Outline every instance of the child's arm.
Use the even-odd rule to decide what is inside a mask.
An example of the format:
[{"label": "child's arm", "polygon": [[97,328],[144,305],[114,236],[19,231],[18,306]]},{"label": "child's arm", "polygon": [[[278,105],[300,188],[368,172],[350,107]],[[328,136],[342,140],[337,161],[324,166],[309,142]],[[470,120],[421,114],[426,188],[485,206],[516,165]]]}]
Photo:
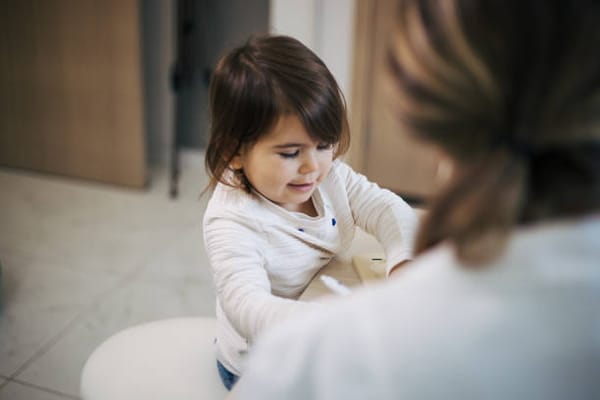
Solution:
[{"label": "child's arm", "polygon": [[317,307],[316,305],[276,296],[271,293],[271,285],[267,272],[264,267],[262,252],[265,247],[264,236],[250,227],[238,222],[222,218],[212,218],[204,224],[204,235],[205,245],[213,274],[217,297],[222,308],[229,320],[240,334],[251,341],[267,327],[301,311]]},{"label": "child's arm", "polygon": [[385,250],[387,262],[386,271],[388,276],[393,269],[397,270],[412,258],[415,238],[418,225],[418,219],[414,210],[399,196],[386,189],[382,189],[376,184],[367,180],[366,177],[353,171],[350,167],[343,163],[339,163],[338,172],[344,180],[352,213],[356,224],[367,232],[375,236]]}]

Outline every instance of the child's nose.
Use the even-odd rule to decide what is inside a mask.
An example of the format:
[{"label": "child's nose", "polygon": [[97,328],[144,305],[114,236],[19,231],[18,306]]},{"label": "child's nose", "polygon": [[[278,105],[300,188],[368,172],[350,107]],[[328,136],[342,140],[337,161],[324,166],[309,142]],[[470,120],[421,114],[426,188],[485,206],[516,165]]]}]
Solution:
[{"label": "child's nose", "polygon": [[312,151],[308,151],[310,152],[306,152],[306,154],[302,161],[299,172],[304,175],[310,173],[314,171],[318,168],[318,164],[316,156]]}]

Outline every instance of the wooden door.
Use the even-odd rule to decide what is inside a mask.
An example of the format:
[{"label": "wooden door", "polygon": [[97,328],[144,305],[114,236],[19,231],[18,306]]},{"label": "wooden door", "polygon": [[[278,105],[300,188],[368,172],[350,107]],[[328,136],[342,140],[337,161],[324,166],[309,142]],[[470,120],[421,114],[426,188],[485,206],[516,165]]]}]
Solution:
[{"label": "wooden door", "polygon": [[146,178],[142,97],[140,24],[138,0],[43,0],[1,0],[0,5],[0,164],[136,187],[144,186]]},{"label": "wooden door", "polygon": [[386,60],[386,47],[390,36],[393,11],[395,0],[357,0],[354,64],[353,73],[354,78],[350,119],[353,143],[350,155],[350,161],[354,167],[379,184],[417,203],[426,201],[440,186],[446,176],[446,169],[441,156],[434,148],[411,137],[399,127],[390,105],[391,100],[390,91],[393,86],[387,71]]}]

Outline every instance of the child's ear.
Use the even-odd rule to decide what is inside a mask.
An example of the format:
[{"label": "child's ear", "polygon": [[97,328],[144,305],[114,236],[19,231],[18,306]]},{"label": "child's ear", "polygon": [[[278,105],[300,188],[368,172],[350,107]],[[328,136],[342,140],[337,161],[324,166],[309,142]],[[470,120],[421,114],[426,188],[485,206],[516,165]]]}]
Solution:
[{"label": "child's ear", "polygon": [[233,170],[240,170],[243,168],[242,157],[240,154],[236,154],[232,159],[230,162],[230,168]]}]

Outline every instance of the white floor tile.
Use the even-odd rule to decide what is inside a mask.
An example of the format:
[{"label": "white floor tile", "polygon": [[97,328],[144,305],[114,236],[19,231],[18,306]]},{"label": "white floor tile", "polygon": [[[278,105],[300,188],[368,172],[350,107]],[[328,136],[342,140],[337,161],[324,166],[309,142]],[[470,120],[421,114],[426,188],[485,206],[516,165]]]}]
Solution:
[{"label": "white floor tile", "polygon": [[10,382],[5,386],[0,389],[0,400],[58,400],[75,399],[71,396],[62,395],[44,390],[40,388],[33,387],[15,382]]},{"label": "white floor tile", "polygon": [[78,272],[73,266],[55,264],[50,261],[19,253],[2,252],[3,271],[2,306],[0,313],[0,374],[8,377],[12,374],[54,337],[62,331],[78,314],[91,305],[95,298],[115,285],[115,278],[108,275]]},{"label": "white floor tile", "polygon": [[[152,184],[145,190],[131,190],[103,184],[0,167],[0,259],[3,265],[3,305],[0,309],[0,386],[0,399],[61,399],[60,392],[70,398],[78,396],[79,377],[83,364],[94,348],[111,335],[127,327],[147,321],[170,317],[214,315],[215,299],[211,275],[203,248],[201,223],[208,196],[199,197],[207,182],[201,152],[182,152],[178,198],[169,198],[169,170],[165,167],[152,167]],[[19,371],[15,381],[1,382]]]},{"label": "white floor tile", "polygon": [[[51,348],[18,376],[20,380],[37,384],[74,395],[78,393],[80,375],[84,363],[95,348],[104,340],[123,329],[145,322],[160,319],[185,316],[214,316],[215,303],[212,285],[204,280],[193,280],[175,285],[157,282],[140,282],[136,280],[112,294],[106,301],[98,305]],[[57,364],[61,365],[60,369],[55,368]]]},{"label": "white floor tile", "polygon": [[162,254],[153,259],[148,266],[139,272],[139,280],[143,281],[166,284],[174,286],[201,283],[212,284],[212,277],[204,247],[202,230],[199,226],[182,234],[179,240],[173,244]]},{"label": "white floor tile", "polygon": [[0,218],[2,225],[0,232],[0,248],[17,249],[37,256],[62,259],[70,259],[81,268],[112,274],[123,275],[152,256],[152,251],[171,240],[176,240],[181,231],[200,224],[204,207],[203,202],[174,202],[162,197],[107,187],[94,187],[62,180],[42,179],[38,177],[21,177],[0,172],[0,187],[10,187],[9,194],[0,196]]}]

